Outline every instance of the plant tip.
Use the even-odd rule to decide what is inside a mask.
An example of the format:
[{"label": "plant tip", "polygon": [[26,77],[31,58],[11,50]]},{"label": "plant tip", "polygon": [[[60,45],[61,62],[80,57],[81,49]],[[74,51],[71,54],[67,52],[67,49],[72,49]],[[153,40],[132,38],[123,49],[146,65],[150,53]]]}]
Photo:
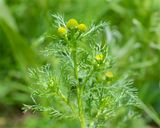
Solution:
[{"label": "plant tip", "polygon": [[79,31],[84,32],[87,30],[87,26],[84,24],[79,24],[77,28],[78,28]]},{"label": "plant tip", "polygon": [[63,36],[67,34],[67,29],[64,27],[59,27],[58,30],[58,34],[61,36]]},{"label": "plant tip", "polygon": [[102,61],[104,58],[103,54],[97,54],[95,58],[97,61]]},{"label": "plant tip", "polygon": [[67,23],[67,28],[70,29],[75,29],[78,25],[78,23],[76,19],[70,19]]}]

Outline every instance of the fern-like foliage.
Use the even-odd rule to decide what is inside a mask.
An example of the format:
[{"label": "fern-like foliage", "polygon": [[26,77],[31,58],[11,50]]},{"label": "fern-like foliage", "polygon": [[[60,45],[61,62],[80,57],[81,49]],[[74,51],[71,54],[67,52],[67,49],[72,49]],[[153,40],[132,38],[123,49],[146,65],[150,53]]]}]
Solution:
[{"label": "fern-like foliage", "polygon": [[[70,26],[63,19],[63,17],[58,15],[52,15],[55,19],[58,29],[59,35],[56,36],[57,40],[53,40],[47,47],[44,51],[45,55],[50,56],[54,58],[53,63],[47,64],[40,68],[34,69],[30,69],[29,72],[34,81],[32,87],[33,92],[31,96],[35,104],[33,105],[24,105],[25,110],[42,111],[47,112],[51,116],[61,119],[66,118],[70,118],[79,120],[81,128],[113,128],[119,128],[119,127],[123,128],[128,125],[124,122],[130,121],[138,115],[135,111],[136,106],[138,106],[138,102],[136,94],[137,90],[132,87],[133,81],[128,79],[126,76],[116,77],[116,72],[113,73],[113,69],[112,67],[113,63],[112,58],[109,53],[109,48],[107,43],[102,40],[101,36],[104,31],[102,30],[107,29],[107,24],[103,22],[97,25],[92,25],[88,30],[82,31],[82,29],[72,23],[70,25],[73,25],[72,29],[67,26]],[[76,22],[73,18],[72,21]]]}]

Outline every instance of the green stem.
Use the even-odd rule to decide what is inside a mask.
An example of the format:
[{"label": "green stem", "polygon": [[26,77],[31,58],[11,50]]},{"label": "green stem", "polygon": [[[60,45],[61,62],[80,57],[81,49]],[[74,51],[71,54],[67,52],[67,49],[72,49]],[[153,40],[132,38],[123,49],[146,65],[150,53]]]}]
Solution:
[{"label": "green stem", "polygon": [[74,67],[74,71],[75,79],[78,80],[78,72],[77,59],[77,44],[78,43],[74,42],[73,55]]},{"label": "green stem", "polygon": [[[78,104],[79,118],[81,126],[81,128],[86,128],[86,126],[84,114],[83,108],[82,95],[83,89],[79,86],[81,85],[77,84],[77,100]],[[77,58],[77,42],[75,41],[73,41],[74,45],[72,55],[73,53],[74,68],[74,74],[75,78],[77,81],[77,83],[79,83],[78,80],[78,73]]]},{"label": "green stem", "polygon": [[81,124],[81,128],[85,128],[86,126],[84,114],[83,109],[82,96],[82,90],[79,86],[77,89],[77,99],[78,103],[79,115],[79,119]]},{"label": "green stem", "polygon": [[74,114],[76,113],[74,109],[74,106],[69,102],[68,102],[67,98],[63,95],[61,91],[59,90],[58,94],[61,98],[70,108]]}]

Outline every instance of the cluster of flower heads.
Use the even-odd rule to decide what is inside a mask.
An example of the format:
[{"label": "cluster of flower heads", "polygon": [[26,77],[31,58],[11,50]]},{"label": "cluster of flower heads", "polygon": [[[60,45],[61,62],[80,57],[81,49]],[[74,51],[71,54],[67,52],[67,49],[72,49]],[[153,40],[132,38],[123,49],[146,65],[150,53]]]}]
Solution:
[{"label": "cluster of flower heads", "polygon": [[[87,27],[84,23],[80,23],[80,25],[76,19],[70,19],[65,26],[60,26],[58,29],[58,33],[60,37],[65,38],[69,36],[69,33],[70,35],[73,31],[74,33],[77,32],[80,34],[81,34],[87,31]],[[102,63],[103,63],[103,62],[105,58],[103,54],[101,52],[99,55],[98,53],[95,57],[95,59],[98,64],[98,65]],[[106,71],[108,72],[105,72],[103,76],[106,77],[104,78],[110,80],[113,79],[114,76],[112,72],[110,71]]]},{"label": "cluster of flower heads", "polygon": [[68,36],[67,35],[69,31],[73,30],[80,31],[78,32],[82,33],[87,31],[87,27],[84,23],[80,23],[80,25],[76,19],[71,19],[67,22],[66,26],[60,26],[58,29],[58,34],[62,37]]}]

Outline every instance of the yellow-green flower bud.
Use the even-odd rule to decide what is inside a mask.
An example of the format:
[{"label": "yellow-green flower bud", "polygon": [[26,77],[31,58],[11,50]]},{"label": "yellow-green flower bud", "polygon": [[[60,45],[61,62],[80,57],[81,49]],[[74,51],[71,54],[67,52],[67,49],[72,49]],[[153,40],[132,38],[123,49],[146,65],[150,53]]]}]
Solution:
[{"label": "yellow-green flower bud", "polygon": [[64,27],[59,27],[58,30],[58,34],[61,36],[63,36],[67,34],[67,29]]},{"label": "yellow-green flower bud", "polygon": [[71,19],[67,22],[67,26],[66,24],[67,28],[71,29],[75,29],[78,25],[78,24],[77,20],[73,19]]},{"label": "yellow-green flower bud", "polygon": [[87,30],[87,26],[84,24],[79,24],[78,26],[78,30],[82,32],[85,32]]},{"label": "yellow-green flower bud", "polygon": [[109,71],[105,73],[105,76],[108,78],[113,78],[113,73],[110,71]]},{"label": "yellow-green flower bud", "polygon": [[103,54],[99,54],[97,55],[96,55],[95,59],[98,61],[102,61],[104,58]]}]

